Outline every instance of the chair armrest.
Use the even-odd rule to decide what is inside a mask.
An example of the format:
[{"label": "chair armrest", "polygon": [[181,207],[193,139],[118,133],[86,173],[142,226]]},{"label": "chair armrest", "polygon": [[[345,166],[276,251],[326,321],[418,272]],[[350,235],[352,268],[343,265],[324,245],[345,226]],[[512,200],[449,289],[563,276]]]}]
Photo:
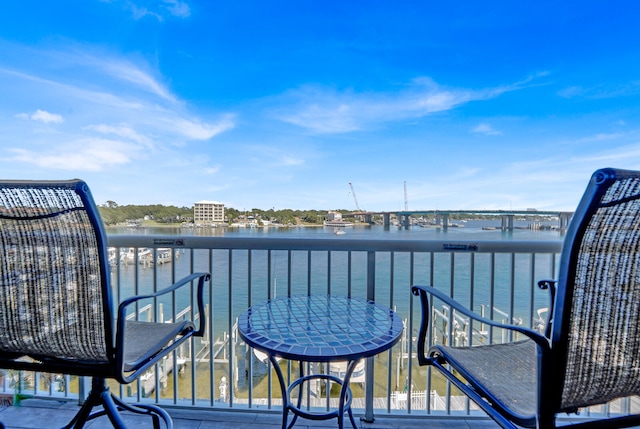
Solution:
[{"label": "chair armrest", "polygon": [[126,319],[126,311],[128,306],[140,300],[158,297],[170,293],[191,282],[198,279],[198,283],[196,295],[196,299],[198,308],[198,313],[200,316],[199,330],[193,335],[203,337],[206,325],[206,317],[204,309],[204,283],[210,280],[210,273],[194,273],[177,281],[177,282],[166,288],[151,294],[134,296],[126,299],[121,302],[118,308],[117,333],[117,344],[123,344]]},{"label": "chair armrest", "polygon": [[422,316],[417,348],[419,365],[424,365],[429,364],[430,360],[427,356],[426,351],[426,334],[427,336],[430,320],[430,308],[428,295],[432,295],[442,301],[453,309],[473,320],[495,327],[509,330],[521,333],[534,341],[544,351],[549,350],[550,346],[548,339],[537,332],[531,329],[515,325],[501,323],[483,317],[468,309],[446,294],[430,286],[413,285],[412,288],[412,295],[420,297],[422,312]]},{"label": "chair armrest", "polygon": [[549,309],[545,331],[545,336],[550,339],[551,337],[551,331],[553,320],[553,313],[555,301],[555,297],[557,288],[557,280],[540,280],[538,283],[538,287],[541,289],[546,290],[548,289],[550,293],[550,304]]}]

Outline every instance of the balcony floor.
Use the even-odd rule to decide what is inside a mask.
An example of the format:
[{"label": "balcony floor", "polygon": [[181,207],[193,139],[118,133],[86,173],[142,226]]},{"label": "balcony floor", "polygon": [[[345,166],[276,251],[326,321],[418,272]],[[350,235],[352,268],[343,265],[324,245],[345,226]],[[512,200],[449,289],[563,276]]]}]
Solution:
[{"label": "balcony floor", "polygon": [[[174,429],[238,429],[281,429],[281,415],[275,412],[263,413],[235,411],[224,411],[192,410],[165,408],[173,418]],[[78,405],[74,402],[64,402],[53,400],[43,400],[33,399],[23,401],[20,407],[8,407],[0,410],[0,420],[7,429],[34,429],[62,427],[70,421],[78,410]],[[492,429],[500,427],[488,419],[466,419],[398,416],[392,417],[386,415],[377,417],[373,423],[360,422],[359,427],[363,429],[422,429],[426,427],[430,429]],[[299,418],[293,428],[300,429],[309,429],[337,428],[337,420],[315,421]],[[153,427],[149,417],[123,413],[125,422],[130,428]],[[84,426],[89,429],[113,429],[107,417],[102,416]],[[356,412],[356,421],[360,418]],[[352,428],[349,423],[345,428]]]},{"label": "balcony floor", "polygon": [[[218,409],[212,410],[179,409],[165,407],[172,417],[175,429],[244,429],[281,429],[281,414],[277,412],[245,412],[238,410],[222,411]],[[60,428],[69,423],[79,409],[77,402],[65,401],[32,399],[23,401],[20,407],[0,407],[0,421],[4,424],[6,429],[27,429]],[[402,415],[397,417],[385,415],[377,416],[372,424],[359,421],[359,416],[356,411],[355,416],[360,429],[498,429],[498,425],[487,417],[458,418],[454,417],[412,416]],[[337,429],[337,423],[335,419],[316,421],[299,418],[293,428],[298,429]],[[123,419],[128,428],[153,427],[149,417],[123,413]],[[88,423],[85,427],[89,429],[114,429],[108,418],[103,416]],[[559,424],[563,425],[571,423],[572,418],[563,418]],[[347,420],[345,428],[352,429]]]}]

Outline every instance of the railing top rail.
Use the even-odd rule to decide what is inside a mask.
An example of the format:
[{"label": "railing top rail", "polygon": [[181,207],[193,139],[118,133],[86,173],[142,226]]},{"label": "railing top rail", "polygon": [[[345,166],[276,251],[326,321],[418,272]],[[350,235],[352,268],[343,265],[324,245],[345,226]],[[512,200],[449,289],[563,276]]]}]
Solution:
[{"label": "railing top rail", "polygon": [[389,239],[382,240],[343,238],[276,238],[254,237],[218,237],[159,235],[129,235],[109,234],[108,239],[108,245],[114,247],[143,247],[154,248],[163,247],[200,249],[267,250],[348,251],[443,252],[516,253],[556,253],[561,251],[563,242],[559,240],[473,240],[451,239],[443,240]]}]

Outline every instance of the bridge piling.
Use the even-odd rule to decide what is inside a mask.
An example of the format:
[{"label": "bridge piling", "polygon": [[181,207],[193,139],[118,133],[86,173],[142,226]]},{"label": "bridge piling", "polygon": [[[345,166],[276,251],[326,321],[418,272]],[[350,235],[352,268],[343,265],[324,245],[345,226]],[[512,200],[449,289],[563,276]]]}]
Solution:
[{"label": "bridge piling", "polygon": [[476,215],[497,216],[501,216],[501,229],[504,231],[512,231],[515,227],[515,216],[539,217],[544,218],[554,217],[558,219],[558,227],[561,232],[566,230],[573,215],[573,212],[554,211],[541,211],[533,209],[525,210],[430,210],[399,211],[383,212],[358,212],[357,214],[362,215],[365,220],[371,220],[373,215],[381,215],[383,218],[383,226],[388,227],[391,223],[391,216],[395,215],[398,221],[399,227],[409,228],[411,216],[419,216],[430,215],[435,216],[436,223],[446,230],[449,225],[449,216],[453,214],[458,215]]}]

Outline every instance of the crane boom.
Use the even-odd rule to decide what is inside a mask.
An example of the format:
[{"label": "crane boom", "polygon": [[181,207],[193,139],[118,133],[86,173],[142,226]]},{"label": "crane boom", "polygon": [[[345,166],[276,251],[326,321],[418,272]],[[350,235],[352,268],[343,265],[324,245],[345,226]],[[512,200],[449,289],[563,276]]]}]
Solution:
[{"label": "crane boom", "polygon": [[351,182],[349,182],[349,183],[356,207],[358,211],[362,211],[358,203],[355,191],[353,186]]}]

